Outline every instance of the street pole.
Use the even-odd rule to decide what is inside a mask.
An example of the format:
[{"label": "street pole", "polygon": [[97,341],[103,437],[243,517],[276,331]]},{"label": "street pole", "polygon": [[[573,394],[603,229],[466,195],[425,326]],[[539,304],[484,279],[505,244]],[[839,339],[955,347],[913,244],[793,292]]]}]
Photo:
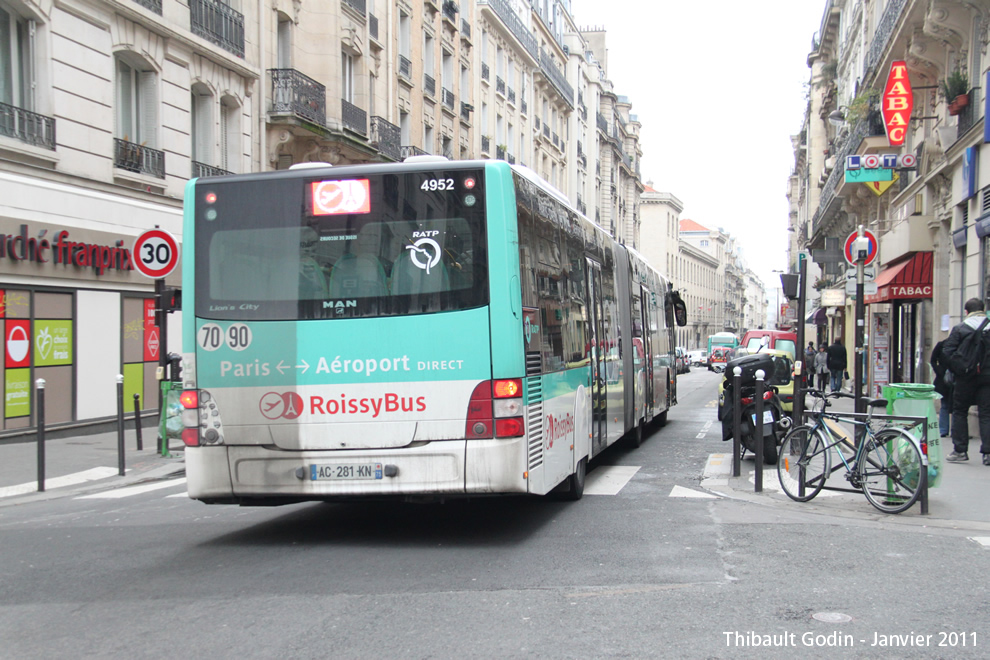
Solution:
[{"label": "street pole", "polygon": [[865,290],[865,261],[867,257],[866,239],[863,230],[863,225],[859,225],[854,253],[856,258],[856,287],[854,377],[855,413],[866,413],[866,407],[862,401],[863,393],[863,363],[865,323],[865,305],[864,296]]},{"label": "street pole", "polygon": [[803,414],[805,390],[801,385],[810,373],[810,365],[804,363],[805,349],[806,278],[807,272],[807,258],[799,258],[799,267],[797,323],[797,350],[795,358],[802,361],[802,368],[797,380],[794,384],[794,396],[792,412],[792,418],[795,424],[801,424],[803,420]]}]

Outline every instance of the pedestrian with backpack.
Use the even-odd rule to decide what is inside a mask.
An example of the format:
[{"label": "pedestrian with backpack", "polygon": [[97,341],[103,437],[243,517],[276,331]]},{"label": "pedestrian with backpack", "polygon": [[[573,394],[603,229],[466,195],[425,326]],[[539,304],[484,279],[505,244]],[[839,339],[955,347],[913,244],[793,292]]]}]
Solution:
[{"label": "pedestrian with backpack", "polygon": [[847,365],[847,353],[845,348],[837,336],[834,343],[827,348],[827,366],[831,375],[831,392],[833,393],[841,391],[843,384],[843,379]]},{"label": "pedestrian with backpack", "polygon": [[986,314],[983,301],[977,298],[971,298],[963,305],[967,316],[962,322],[954,327],[942,347],[942,356],[949,370],[953,373],[955,380],[952,411],[951,434],[954,450],[945,460],[951,462],[968,461],[968,411],[973,404],[977,405],[983,464],[990,466],[990,334],[988,328],[990,321]]},{"label": "pedestrian with backpack", "polygon": [[930,358],[930,362],[934,375],[934,391],[942,396],[939,412],[939,423],[940,435],[943,439],[950,434],[954,387],[954,375],[948,368],[943,352],[945,340],[937,342],[933,349]]}]

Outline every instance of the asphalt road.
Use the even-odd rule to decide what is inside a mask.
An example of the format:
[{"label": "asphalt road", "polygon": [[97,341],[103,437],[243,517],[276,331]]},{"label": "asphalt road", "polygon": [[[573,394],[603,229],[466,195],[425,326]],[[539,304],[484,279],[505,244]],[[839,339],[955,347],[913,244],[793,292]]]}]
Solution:
[{"label": "asphalt road", "polygon": [[593,465],[584,499],[573,503],[531,498],[486,499],[444,504],[309,504],[269,509],[211,507],[185,499],[181,478],[113,497],[71,497],[0,507],[0,658],[172,658],[680,658],[799,657],[982,658],[990,656],[986,576],[990,570],[990,549],[971,539],[990,536],[979,529],[906,525],[878,518],[822,515],[785,503],[764,504],[710,495],[699,486],[708,454],[726,451],[715,416],[717,376],[697,369],[679,378],[679,401],[666,424],[637,449],[614,446]]}]

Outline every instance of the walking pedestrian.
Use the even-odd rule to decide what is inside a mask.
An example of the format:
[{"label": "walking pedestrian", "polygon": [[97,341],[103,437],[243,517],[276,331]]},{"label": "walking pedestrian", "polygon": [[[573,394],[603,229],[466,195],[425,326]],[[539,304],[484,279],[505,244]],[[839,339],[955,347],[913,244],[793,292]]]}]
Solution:
[{"label": "walking pedestrian", "polygon": [[824,392],[829,380],[829,372],[827,364],[827,356],[826,347],[823,343],[819,348],[819,352],[815,355],[814,364],[814,370],[817,376],[818,384],[817,390]]},{"label": "walking pedestrian", "polygon": [[843,379],[844,373],[847,367],[847,353],[844,345],[836,338],[833,344],[830,345],[827,350],[827,365],[831,375],[831,392],[835,393],[841,391],[843,384]]},{"label": "walking pedestrian", "polygon": [[[956,388],[954,388],[951,427],[951,434],[954,450],[945,460],[951,462],[959,462],[968,461],[968,412],[972,405],[977,405],[983,464],[990,466],[990,335],[985,334],[983,363],[984,371],[968,376],[954,374]],[[963,305],[967,317],[952,329],[948,338],[943,342],[941,354],[946,363],[956,351],[963,339],[977,330],[987,318],[983,301],[977,298],[971,298]],[[983,332],[987,333],[990,326],[986,326]]]},{"label": "walking pedestrian", "polygon": [[953,404],[954,375],[948,370],[943,352],[945,340],[938,342],[933,349],[930,358],[930,364],[935,375],[934,380],[934,391],[942,396],[939,413],[939,425],[940,435],[943,439],[949,435],[951,426],[951,416]]},{"label": "walking pedestrian", "polygon": [[803,371],[805,383],[805,387],[813,388],[815,383],[815,376],[814,361],[816,354],[813,342],[809,342],[804,354],[803,361]]}]

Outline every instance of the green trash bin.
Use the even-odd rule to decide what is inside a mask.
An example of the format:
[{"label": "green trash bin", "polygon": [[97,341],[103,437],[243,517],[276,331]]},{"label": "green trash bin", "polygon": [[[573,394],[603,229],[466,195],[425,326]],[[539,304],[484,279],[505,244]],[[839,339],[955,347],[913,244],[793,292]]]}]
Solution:
[{"label": "green trash bin", "polygon": [[163,408],[161,412],[159,428],[159,436],[162,440],[162,456],[170,457],[169,446],[169,439],[182,439],[183,424],[182,419],[182,406],[179,399],[181,393],[182,383],[164,380],[159,382],[162,394]]},{"label": "green trash bin", "polygon": [[[935,402],[942,396],[934,391],[934,386],[930,384],[902,383],[896,383],[883,386],[882,391],[883,397],[888,401],[887,414],[927,418],[928,484],[929,488],[938,487],[943,469],[943,460],[938,418],[935,408]],[[925,440],[920,427],[915,427],[908,432],[921,441]]]}]

